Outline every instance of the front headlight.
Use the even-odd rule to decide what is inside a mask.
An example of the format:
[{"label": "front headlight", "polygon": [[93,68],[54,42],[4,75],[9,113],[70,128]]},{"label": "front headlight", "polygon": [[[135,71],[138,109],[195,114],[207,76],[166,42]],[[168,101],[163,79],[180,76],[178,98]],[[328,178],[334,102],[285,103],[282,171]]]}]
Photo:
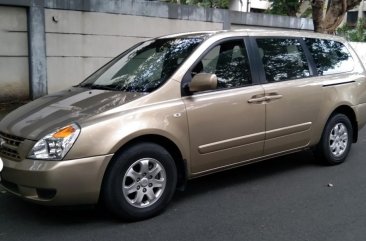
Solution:
[{"label": "front headlight", "polygon": [[80,132],[80,127],[76,124],[71,124],[59,129],[54,132],[47,135],[38,141],[34,146],[28,156],[28,158],[33,159],[56,160],[62,160],[67,153],[70,149],[77,138]]}]

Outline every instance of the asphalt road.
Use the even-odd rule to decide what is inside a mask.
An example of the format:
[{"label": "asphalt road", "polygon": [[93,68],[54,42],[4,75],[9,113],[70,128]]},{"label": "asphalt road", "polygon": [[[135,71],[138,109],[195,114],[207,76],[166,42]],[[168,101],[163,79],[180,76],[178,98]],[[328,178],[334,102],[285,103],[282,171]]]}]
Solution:
[{"label": "asphalt road", "polygon": [[310,152],[303,152],[224,172],[190,181],[185,192],[177,192],[170,206],[162,215],[146,221],[134,223],[124,223],[117,220],[101,209],[89,207],[57,208],[48,208],[27,203],[5,192],[0,192],[0,240],[44,241],[93,240],[97,241],[112,240],[168,240],[172,241],[181,240],[235,240],[248,241],[253,240],[298,241],[365,241],[366,230],[366,129],[360,133],[359,141],[352,149],[347,161],[342,165],[330,167],[320,165],[315,161]]}]

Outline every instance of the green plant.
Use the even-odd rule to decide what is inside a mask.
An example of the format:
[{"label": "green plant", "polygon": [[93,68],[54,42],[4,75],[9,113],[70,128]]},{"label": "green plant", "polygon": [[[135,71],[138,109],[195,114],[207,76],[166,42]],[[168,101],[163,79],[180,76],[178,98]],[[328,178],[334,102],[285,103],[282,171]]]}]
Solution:
[{"label": "green plant", "polygon": [[366,34],[365,28],[365,24],[366,22],[364,18],[360,18],[362,19],[359,19],[355,28],[352,28],[346,25],[343,26],[337,29],[337,34],[344,37],[349,41],[360,42],[366,42],[366,38],[365,34]]},{"label": "green plant", "polygon": [[300,6],[301,5],[303,1],[295,0],[287,0],[289,1],[281,0],[270,0],[271,4],[272,2],[271,8],[267,10],[267,13],[278,15],[296,16],[296,14],[299,10]]}]

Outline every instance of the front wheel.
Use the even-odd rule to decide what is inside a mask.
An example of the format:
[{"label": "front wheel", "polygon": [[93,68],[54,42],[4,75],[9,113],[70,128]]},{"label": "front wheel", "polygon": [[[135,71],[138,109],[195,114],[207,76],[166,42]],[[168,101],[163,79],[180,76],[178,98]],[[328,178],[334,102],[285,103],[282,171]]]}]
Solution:
[{"label": "front wheel", "polygon": [[167,206],[173,195],[176,187],[177,179],[177,172],[174,160],[170,154],[162,146],[152,143],[140,143],[128,148],[115,157],[114,161],[108,169],[106,175],[103,185],[103,199],[108,209],[121,218],[126,220],[135,221],[145,219],[157,215]]},{"label": "front wheel", "polygon": [[351,148],[353,137],[353,130],[352,125],[349,119],[346,115],[338,113],[332,116],[328,121],[323,132],[322,137],[316,149],[316,155],[320,160],[329,165],[336,165],[344,162]]}]

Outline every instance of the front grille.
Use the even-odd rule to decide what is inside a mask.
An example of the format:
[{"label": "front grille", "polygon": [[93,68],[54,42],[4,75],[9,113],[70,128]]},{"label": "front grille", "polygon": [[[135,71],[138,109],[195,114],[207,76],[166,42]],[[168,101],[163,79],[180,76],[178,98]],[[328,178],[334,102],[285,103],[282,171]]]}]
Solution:
[{"label": "front grille", "polygon": [[20,155],[19,157],[18,149],[20,145],[25,139],[23,138],[7,134],[0,132],[0,155],[6,157],[13,159],[20,160]]}]

